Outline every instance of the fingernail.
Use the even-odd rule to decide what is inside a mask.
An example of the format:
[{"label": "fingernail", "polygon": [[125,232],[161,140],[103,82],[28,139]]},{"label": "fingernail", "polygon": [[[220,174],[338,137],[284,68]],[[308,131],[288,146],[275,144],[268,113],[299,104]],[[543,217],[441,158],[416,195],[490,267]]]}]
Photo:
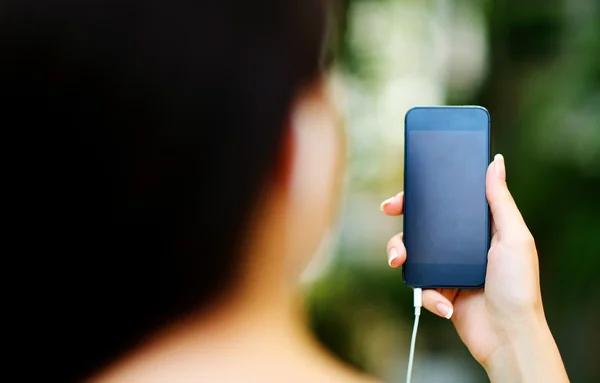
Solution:
[{"label": "fingernail", "polygon": [[443,317],[447,319],[450,319],[453,314],[453,308],[452,308],[445,304],[440,302],[436,304],[436,311]]},{"label": "fingernail", "polygon": [[394,199],[398,198],[403,195],[403,192],[401,192],[394,196],[389,198],[382,202],[380,206],[381,211],[385,211],[384,210],[386,206],[394,201]]},{"label": "fingernail", "polygon": [[502,154],[496,154],[494,157],[494,166],[496,175],[500,178],[504,180],[506,175],[505,168],[504,158]]},{"label": "fingernail", "polygon": [[391,268],[392,267],[392,263],[397,257],[398,259],[398,252],[396,248],[391,248],[388,254],[388,264]]},{"label": "fingernail", "polygon": [[386,206],[393,201],[395,197],[391,197],[381,203],[380,208],[381,211],[384,211],[385,207]]}]

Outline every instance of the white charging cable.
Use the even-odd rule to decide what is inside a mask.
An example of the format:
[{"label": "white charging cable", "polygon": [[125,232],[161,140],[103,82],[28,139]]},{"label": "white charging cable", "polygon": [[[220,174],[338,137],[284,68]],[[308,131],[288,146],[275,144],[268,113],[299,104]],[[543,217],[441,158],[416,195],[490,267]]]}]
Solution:
[{"label": "white charging cable", "polygon": [[422,303],[422,288],[415,288],[413,293],[414,305],[414,310],[415,316],[414,323],[411,340],[407,372],[406,383],[410,383],[411,381],[415,349],[416,339],[419,321],[421,311]]}]

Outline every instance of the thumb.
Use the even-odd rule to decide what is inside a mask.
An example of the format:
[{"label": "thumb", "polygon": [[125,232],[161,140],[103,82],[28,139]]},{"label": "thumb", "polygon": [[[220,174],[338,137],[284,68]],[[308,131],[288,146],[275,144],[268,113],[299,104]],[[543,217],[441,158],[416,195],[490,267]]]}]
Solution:
[{"label": "thumb", "polygon": [[486,194],[494,222],[497,230],[501,232],[506,232],[520,229],[526,226],[524,221],[506,184],[506,174],[504,158],[500,153],[494,157],[494,161],[489,165],[486,177]]}]

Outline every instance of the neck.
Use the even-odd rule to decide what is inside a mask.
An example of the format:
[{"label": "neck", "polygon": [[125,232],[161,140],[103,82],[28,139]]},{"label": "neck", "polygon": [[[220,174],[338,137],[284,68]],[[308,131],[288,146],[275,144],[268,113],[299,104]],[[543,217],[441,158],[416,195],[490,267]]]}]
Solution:
[{"label": "neck", "polygon": [[314,375],[327,371],[326,375],[342,374],[343,370],[329,359],[311,339],[298,312],[301,305],[289,297],[284,304],[275,305],[267,299],[260,302],[248,296],[248,300],[240,300],[215,307],[206,315],[196,318],[191,317],[174,325],[94,380],[98,382],[164,382],[168,381],[187,382],[210,381],[257,381],[266,377],[278,377],[278,381],[311,381],[320,381]]},{"label": "neck", "polygon": [[245,244],[246,255],[234,260],[239,266],[240,273],[236,279],[237,283],[220,301],[204,312],[176,323],[94,380],[101,383],[120,382],[163,382],[176,381],[180,383],[204,381],[262,381],[310,382],[329,381],[352,382],[357,380],[354,373],[341,366],[319,347],[309,334],[304,318],[302,300],[292,292],[286,272],[285,255],[281,218],[274,215],[262,215],[271,224],[255,225],[265,229],[251,234],[253,241]]}]

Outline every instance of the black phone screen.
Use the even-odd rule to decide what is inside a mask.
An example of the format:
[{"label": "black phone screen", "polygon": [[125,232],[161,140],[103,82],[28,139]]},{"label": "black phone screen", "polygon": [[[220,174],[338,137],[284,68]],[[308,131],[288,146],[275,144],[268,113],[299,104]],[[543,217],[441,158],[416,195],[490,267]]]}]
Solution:
[{"label": "black phone screen", "polygon": [[[485,109],[459,107],[455,108],[424,108],[407,117],[406,126],[404,239],[407,249],[406,273],[419,270],[419,275],[411,275],[425,284],[439,284],[455,286],[470,286],[464,279],[464,273],[482,273],[481,266],[486,264],[489,241],[489,209],[485,194],[485,181],[489,158],[489,118]],[[440,274],[445,275],[444,282],[440,280]]]}]

